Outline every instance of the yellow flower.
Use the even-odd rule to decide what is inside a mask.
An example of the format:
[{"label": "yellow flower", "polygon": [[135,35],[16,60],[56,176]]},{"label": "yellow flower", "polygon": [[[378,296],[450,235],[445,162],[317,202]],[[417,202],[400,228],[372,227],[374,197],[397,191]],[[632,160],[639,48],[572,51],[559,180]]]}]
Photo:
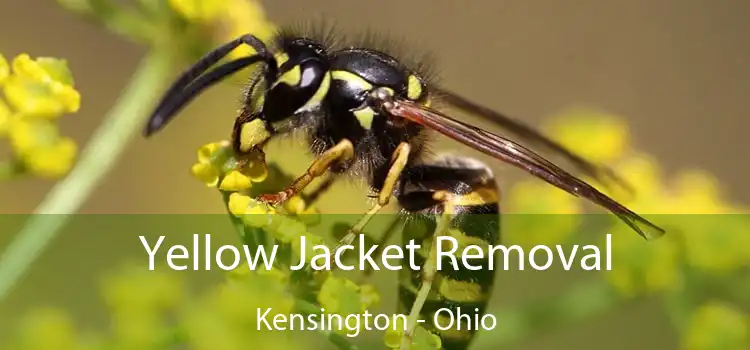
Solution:
[{"label": "yellow flower", "polygon": [[244,215],[248,209],[251,205],[253,201],[249,196],[238,193],[233,193],[229,195],[228,206],[229,212],[238,217]]},{"label": "yellow flower", "polygon": [[[283,216],[277,216],[272,219],[273,223],[270,229],[275,239],[282,243],[286,243],[297,242],[301,236],[306,234],[307,228],[305,224],[291,217]],[[313,238],[311,234],[307,234],[306,236],[308,240],[312,238],[317,242],[316,244],[323,244],[322,239]]]},{"label": "yellow flower", "polygon": [[74,326],[68,315],[57,309],[43,308],[34,311],[25,318],[21,326],[19,349],[49,350],[58,349],[76,349],[78,341]]},{"label": "yellow flower", "polygon": [[200,162],[192,165],[191,169],[191,173],[194,177],[200,181],[205,183],[209,187],[216,187],[219,177],[219,170],[215,167],[209,163],[205,162]]},{"label": "yellow flower", "polygon": [[251,179],[247,176],[238,171],[234,170],[226,174],[222,180],[221,184],[219,186],[220,189],[226,191],[239,191],[249,189],[251,186]]},{"label": "yellow flower", "polygon": [[[234,192],[238,191],[245,190],[251,187],[253,182],[262,182],[267,176],[267,171],[264,158],[261,152],[253,153],[245,156],[241,162],[233,157],[230,142],[226,141],[209,143],[202,146],[198,149],[197,154],[198,161],[191,166],[191,174],[209,187],[214,187],[219,186],[221,190]],[[218,184],[218,180],[223,177],[222,183]]]},{"label": "yellow flower", "polygon": [[344,315],[359,314],[376,306],[380,301],[380,297],[373,286],[367,285],[359,286],[352,281],[346,278],[330,275],[322,284],[317,298],[320,305],[328,313]]},{"label": "yellow flower", "polygon": [[621,118],[605,112],[585,109],[572,109],[552,118],[550,123],[545,128],[557,141],[575,151],[588,160],[600,163],[608,163],[620,157],[627,150],[630,139],[628,124]]},{"label": "yellow flower", "polygon": [[25,115],[49,118],[56,118],[63,114],[77,112],[80,107],[80,95],[73,87],[73,81],[65,61],[44,57],[33,60],[26,54],[21,54],[15,58],[12,64],[14,73],[4,82],[4,92],[9,103],[20,113]]},{"label": "yellow flower", "polygon": [[7,77],[8,77],[10,73],[10,69],[7,61],[4,56],[0,53],[0,85],[2,85]]},{"label": "yellow flower", "polygon": [[13,117],[13,113],[7,105],[4,100],[0,99],[0,136],[5,136],[9,128]]},{"label": "yellow flower", "polygon": [[[440,337],[428,331],[421,326],[418,325],[415,330],[410,349],[417,350],[436,350],[442,348],[442,342]],[[394,317],[392,322],[393,326],[386,330],[383,339],[386,346],[391,349],[399,349],[403,338],[405,327],[403,320],[399,316],[399,318]]]},{"label": "yellow flower", "polygon": [[58,178],[68,173],[74,164],[77,152],[77,145],[71,138],[61,137],[55,145],[48,147],[42,147],[27,155],[24,160],[26,168],[32,173],[43,178]]},{"label": "yellow flower", "polygon": [[223,0],[169,0],[170,7],[186,19],[190,21],[205,23],[210,22],[215,20],[225,13],[226,9],[226,2]]},{"label": "yellow flower", "polygon": [[304,212],[306,208],[306,204],[304,200],[299,196],[293,196],[283,203],[283,206],[286,211],[292,214],[298,214]]},{"label": "yellow flower", "polygon": [[732,350],[748,349],[750,346],[750,319],[740,311],[740,307],[733,307],[717,301],[713,301],[699,307],[691,317],[688,327],[684,333],[683,346],[684,350],[711,350],[715,349]]},{"label": "yellow flower", "polygon": [[679,252],[674,236],[666,236],[661,239],[647,242],[626,227],[618,227],[612,234],[611,270],[605,273],[605,279],[623,295],[630,297],[645,293],[661,292],[679,287],[681,282]]},{"label": "yellow flower", "polygon": [[[227,0],[227,10],[224,18],[222,22],[224,28],[221,35],[224,42],[228,38],[232,39],[248,33],[251,33],[267,44],[270,44],[271,39],[276,32],[276,28],[266,17],[265,11],[259,1],[255,0]],[[246,45],[242,45],[230,53],[230,58],[237,58],[246,56],[255,53],[252,49]]]},{"label": "yellow flower", "polygon": [[50,178],[62,176],[67,173],[72,166],[77,152],[77,147],[72,139],[60,136],[57,127],[49,121],[41,119],[34,120],[26,118],[13,121],[10,126],[9,135],[11,146],[16,154],[23,162],[28,170],[39,176]]},{"label": "yellow flower", "polygon": [[579,224],[581,218],[578,214],[582,211],[581,203],[579,199],[555,187],[543,182],[534,180],[517,183],[509,190],[505,201],[506,219],[503,225],[504,235],[509,243],[529,247],[540,244],[557,244],[564,243],[575,231]]},{"label": "yellow flower", "polygon": [[220,154],[220,151],[230,147],[230,143],[227,141],[222,141],[220,142],[212,142],[199,147],[197,154],[198,161],[201,163],[212,162],[214,157]]}]

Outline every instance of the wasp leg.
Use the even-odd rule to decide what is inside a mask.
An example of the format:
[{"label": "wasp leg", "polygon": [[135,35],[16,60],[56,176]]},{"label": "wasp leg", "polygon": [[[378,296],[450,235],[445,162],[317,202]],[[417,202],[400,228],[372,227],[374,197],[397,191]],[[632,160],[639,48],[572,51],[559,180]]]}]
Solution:
[{"label": "wasp leg", "polygon": [[318,157],[313,162],[307,170],[305,174],[298,178],[287,188],[277,193],[260,195],[258,199],[267,203],[274,204],[278,204],[285,201],[295,195],[300,193],[315,179],[326,173],[330,167],[337,163],[351,160],[354,155],[354,149],[352,144],[349,140],[345,139],[326,151]]},{"label": "wasp leg", "polygon": [[372,217],[376,214],[385,206],[389,203],[401,175],[407,164],[411,150],[409,143],[401,143],[394,152],[392,159],[391,164],[382,187],[378,194],[378,198],[376,204],[371,207],[364,216],[360,218],[357,222],[338,243],[335,251],[342,246],[351,244],[354,240],[362,231]]},{"label": "wasp leg", "polygon": [[[374,256],[379,256],[382,251],[385,247],[385,243],[396,233],[401,223],[400,219],[396,217],[388,227],[376,241],[377,248],[373,253]],[[369,279],[374,270],[372,266],[368,264],[365,269],[362,276],[360,278],[360,283],[366,283]]]},{"label": "wasp leg", "polygon": [[330,172],[319,186],[318,186],[308,194],[302,194],[305,204],[309,207],[314,205],[320,197],[326,193],[331,187],[341,176],[337,174],[330,174]]}]

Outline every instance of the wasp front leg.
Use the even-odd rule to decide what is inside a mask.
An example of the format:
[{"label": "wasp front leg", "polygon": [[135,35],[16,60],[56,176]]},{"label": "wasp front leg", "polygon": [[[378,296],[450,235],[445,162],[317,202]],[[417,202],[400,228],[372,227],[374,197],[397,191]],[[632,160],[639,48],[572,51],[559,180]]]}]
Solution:
[{"label": "wasp front leg", "polygon": [[290,186],[280,192],[262,195],[257,199],[270,204],[279,204],[300,193],[315,179],[323,175],[335,164],[352,160],[354,156],[354,151],[353,144],[348,139],[344,139],[318,156],[309,167],[305,174],[294,180]]}]

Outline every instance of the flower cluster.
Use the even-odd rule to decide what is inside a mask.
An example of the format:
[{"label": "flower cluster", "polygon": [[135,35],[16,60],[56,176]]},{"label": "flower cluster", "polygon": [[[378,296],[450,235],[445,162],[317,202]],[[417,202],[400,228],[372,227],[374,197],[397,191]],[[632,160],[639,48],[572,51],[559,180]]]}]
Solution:
[{"label": "flower cluster", "polygon": [[7,138],[13,152],[11,159],[0,160],[0,178],[8,178],[24,174],[28,174],[44,178],[57,178],[66,174],[74,163],[77,151],[76,143],[71,138],[61,135],[57,122],[61,116],[79,111],[81,95],[75,90],[72,76],[64,60],[46,57],[33,58],[24,53],[16,56],[10,63],[0,54],[0,86],[4,98],[0,98],[0,138]]},{"label": "flower cluster", "polygon": [[[253,184],[262,182],[268,178],[268,170],[261,153],[244,155],[240,162],[233,156],[229,142],[214,142],[200,147],[198,153],[198,162],[191,167],[191,174],[209,187],[216,187],[225,194],[227,210],[234,217],[240,221],[245,228],[241,234],[245,241],[272,241],[280,247],[279,255],[299,258],[302,254],[299,238],[304,235],[308,244],[305,249],[312,249],[313,245],[326,244],[324,237],[309,231],[309,226],[312,222],[307,214],[315,214],[315,209],[307,206],[304,200],[298,196],[292,197],[280,207],[271,206],[254,199],[252,192]],[[294,286],[304,285],[306,290],[296,297],[301,298],[303,302],[324,309],[326,313],[345,315],[359,315],[378,306],[381,298],[373,286],[366,284],[358,284],[331,271],[308,271],[291,278],[282,261],[275,272],[291,291]],[[416,336],[420,343],[415,349],[439,349],[439,339],[435,342],[436,336],[419,327]],[[395,332],[388,332],[385,336],[386,343],[394,345]],[[316,254],[312,251],[305,251],[304,255],[308,260]],[[248,235],[263,235],[262,239],[249,239]],[[304,297],[313,290],[314,298]],[[340,332],[347,332],[344,327]]]}]

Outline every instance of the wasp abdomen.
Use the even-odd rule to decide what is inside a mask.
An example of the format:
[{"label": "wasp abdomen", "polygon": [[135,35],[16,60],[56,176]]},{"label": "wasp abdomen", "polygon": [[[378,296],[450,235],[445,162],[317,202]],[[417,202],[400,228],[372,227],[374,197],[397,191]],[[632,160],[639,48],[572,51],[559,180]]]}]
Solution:
[{"label": "wasp abdomen", "polygon": [[[447,232],[443,232],[442,251],[450,251],[455,246],[455,259],[443,255],[429,295],[421,311],[422,325],[440,335],[445,349],[466,349],[479,327],[478,323],[484,313],[494,285],[495,273],[488,268],[493,257],[488,253],[489,246],[498,244],[500,237],[499,191],[490,170],[480,162],[465,157],[447,156],[424,165],[417,165],[407,170],[402,179],[399,203],[411,216],[404,229],[404,242],[414,239],[421,247],[429,247],[436,238],[435,233],[440,215],[450,211],[453,215]],[[421,272],[404,269],[402,273],[399,289],[400,308],[407,311],[415,301],[418,291],[424,280]],[[459,247],[473,245],[485,250],[481,257],[463,259]],[[424,266],[428,258],[429,249],[419,250],[415,260],[416,266]],[[448,194],[442,201],[440,193]]]}]

